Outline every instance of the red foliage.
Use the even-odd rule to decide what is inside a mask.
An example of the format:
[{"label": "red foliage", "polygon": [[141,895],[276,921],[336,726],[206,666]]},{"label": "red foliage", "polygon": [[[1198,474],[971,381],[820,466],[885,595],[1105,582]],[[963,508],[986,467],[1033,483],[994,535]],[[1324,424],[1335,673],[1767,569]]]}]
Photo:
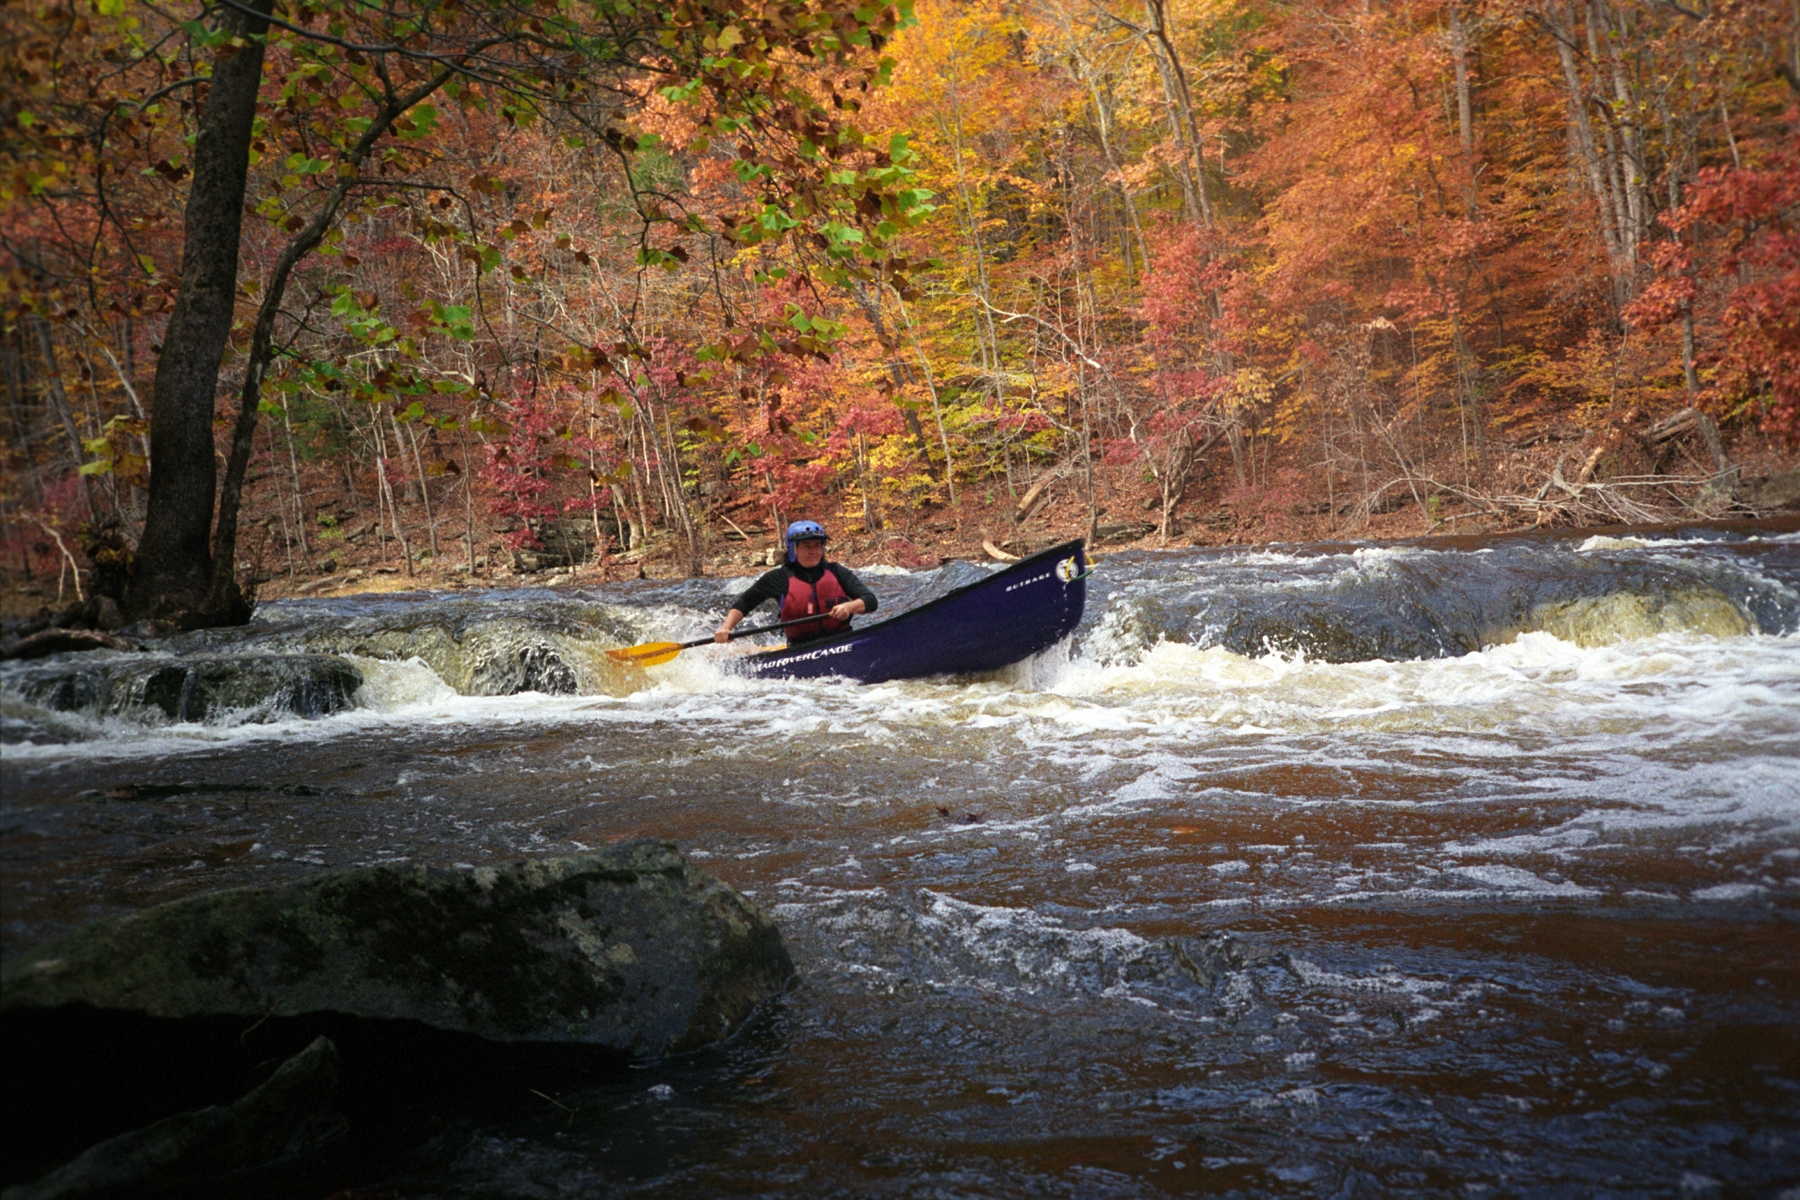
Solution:
[{"label": "red foliage", "polygon": [[1659,275],[1627,313],[1634,324],[1647,328],[1665,324],[1706,299],[1699,277],[1735,281],[1725,292],[1716,317],[1722,335],[1706,356],[1711,375],[1705,399],[1726,412],[1761,403],[1761,429],[1791,445],[1800,445],[1800,108],[1785,116],[1790,133],[1760,166],[1714,167],[1701,170],[1684,204],[1663,218],[1678,240],[1662,244],[1654,257]]},{"label": "red foliage", "polygon": [[491,490],[488,507],[497,515],[519,523],[505,538],[513,548],[538,547],[537,527],[546,519],[594,507],[591,493],[584,487],[578,490],[569,485],[586,463],[580,456],[599,449],[596,443],[570,426],[570,415],[578,403],[569,388],[561,388],[529,393],[513,400],[509,409],[509,422],[505,437],[488,444],[480,478]]}]

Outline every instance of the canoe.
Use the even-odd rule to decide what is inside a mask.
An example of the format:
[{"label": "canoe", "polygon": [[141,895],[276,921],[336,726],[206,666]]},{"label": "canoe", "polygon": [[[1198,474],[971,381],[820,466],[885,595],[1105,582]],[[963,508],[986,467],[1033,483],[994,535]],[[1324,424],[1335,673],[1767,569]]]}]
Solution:
[{"label": "canoe", "polygon": [[845,676],[864,683],[991,671],[1022,661],[1068,636],[1077,627],[1084,609],[1088,568],[1081,539],[1046,549],[987,577],[877,623],[792,647],[745,656],[734,664],[738,670],[759,677],[809,678],[830,675]]}]

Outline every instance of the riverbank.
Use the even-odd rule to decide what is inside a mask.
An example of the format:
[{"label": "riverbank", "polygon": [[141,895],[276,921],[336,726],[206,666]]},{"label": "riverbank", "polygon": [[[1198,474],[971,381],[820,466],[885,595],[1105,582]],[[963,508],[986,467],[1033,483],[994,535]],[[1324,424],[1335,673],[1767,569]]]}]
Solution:
[{"label": "riverbank", "polygon": [[[820,513],[832,533],[831,557],[850,564],[924,568],[952,560],[1005,560],[1073,536],[1088,536],[1093,557],[1135,550],[1332,541],[1379,542],[1437,536],[1482,536],[1525,531],[1800,520],[1800,472],[1791,456],[1759,441],[1732,447],[1733,470],[1721,476],[1638,476],[1588,471],[1577,455],[1548,443],[1516,448],[1494,458],[1488,486],[1479,492],[1437,484],[1425,476],[1398,480],[1355,497],[1320,495],[1315,484],[1291,468],[1271,470],[1257,487],[1234,487],[1228,479],[1210,478],[1192,487],[1164,532],[1158,483],[1141,471],[1103,466],[1089,489],[1071,474],[1046,473],[1044,487],[961,489],[956,507],[930,507],[909,513]],[[715,517],[696,545],[665,531],[637,548],[620,548],[603,521],[592,551],[567,564],[515,549],[497,523],[445,514],[440,502],[435,529],[403,505],[404,545],[371,518],[324,520],[301,548],[286,543],[272,517],[248,519],[242,556],[258,599],[531,586],[589,586],[638,579],[741,577],[765,569],[780,537],[768,515],[742,512]],[[61,569],[24,575],[12,564],[0,564],[0,621],[42,623],[77,602],[78,590],[65,561]],[[331,511],[333,499],[320,495],[316,510]]]},{"label": "riverbank", "polygon": [[[855,566],[877,564],[920,570],[952,560],[1003,561],[1091,531],[1090,554],[1094,559],[1129,551],[1241,545],[1403,541],[1434,537],[1477,537],[1536,531],[1621,530],[1703,525],[1800,529],[1800,474],[1778,459],[1741,469],[1738,492],[1642,510],[1656,519],[1564,521],[1553,508],[1512,508],[1490,503],[1414,503],[1411,493],[1400,490],[1391,506],[1353,504],[1259,493],[1184,505],[1183,520],[1169,536],[1160,529],[1152,480],[1134,489],[1114,485],[1094,513],[1073,490],[1041,502],[1021,521],[1014,502],[964,502],[957,511],[929,510],[906,522],[890,518],[883,528],[867,529],[850,519],[824,517],[832,533],[830,556]],[[776,528],[768,522],[734,526],[705,545],[697,561],[678,540],[666,536],[637,551],[601,553],[588,562],[531,569],[494,540],[471,561],[466,549],[403,568],[370,554],[326,559],[336,569],[271,573],[259,581],[258,598],[528,586],[589,586],[630,580],[750,576],[772,564],[780,539]]]}]

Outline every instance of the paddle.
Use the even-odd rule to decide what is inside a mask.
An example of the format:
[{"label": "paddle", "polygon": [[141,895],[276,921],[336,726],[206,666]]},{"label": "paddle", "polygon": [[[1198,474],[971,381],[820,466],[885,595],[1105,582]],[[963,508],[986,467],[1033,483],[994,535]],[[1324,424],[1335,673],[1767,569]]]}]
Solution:
[{"label": "paddle", "polygon": [[[605,651],[612,660],[644,667],[658,665],[672,660],[684,649],[713,643],[715,639],[709,636],[685,642],[654,642]],[[728,637],[733,638],[777,630],[795,625],[816,622],[824,618],[824,613],[750,628],[734,629]]]}]

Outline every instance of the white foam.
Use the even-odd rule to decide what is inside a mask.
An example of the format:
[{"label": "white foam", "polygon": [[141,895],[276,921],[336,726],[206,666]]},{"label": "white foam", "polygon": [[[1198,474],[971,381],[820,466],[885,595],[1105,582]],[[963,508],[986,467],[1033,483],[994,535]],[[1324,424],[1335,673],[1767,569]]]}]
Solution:
[{"label": "white foam", "polygon": [[1692,893],[1692,899],[1709,902],[1749,900],[1766,894],[1768,889],[1760,885],[1747,883],[1728,883],[1697,890]]},{"label": "white foam", "polygon": [[380,712],[393,712],[415,705],[444,704],[457,694],[419,656],[396,662],[347,654],[346,658],[358,671],[364,680],[354,696],[355,704]]},{"label": "white foam", "polygon": [[1452,874],[1503,892],[1565,897],[1576,896],[1592,896],[1598,894],[1594,890],[1569,883],[1554,883],[1519,867],[1491,864],[1481,864],[1452,868]]}]

